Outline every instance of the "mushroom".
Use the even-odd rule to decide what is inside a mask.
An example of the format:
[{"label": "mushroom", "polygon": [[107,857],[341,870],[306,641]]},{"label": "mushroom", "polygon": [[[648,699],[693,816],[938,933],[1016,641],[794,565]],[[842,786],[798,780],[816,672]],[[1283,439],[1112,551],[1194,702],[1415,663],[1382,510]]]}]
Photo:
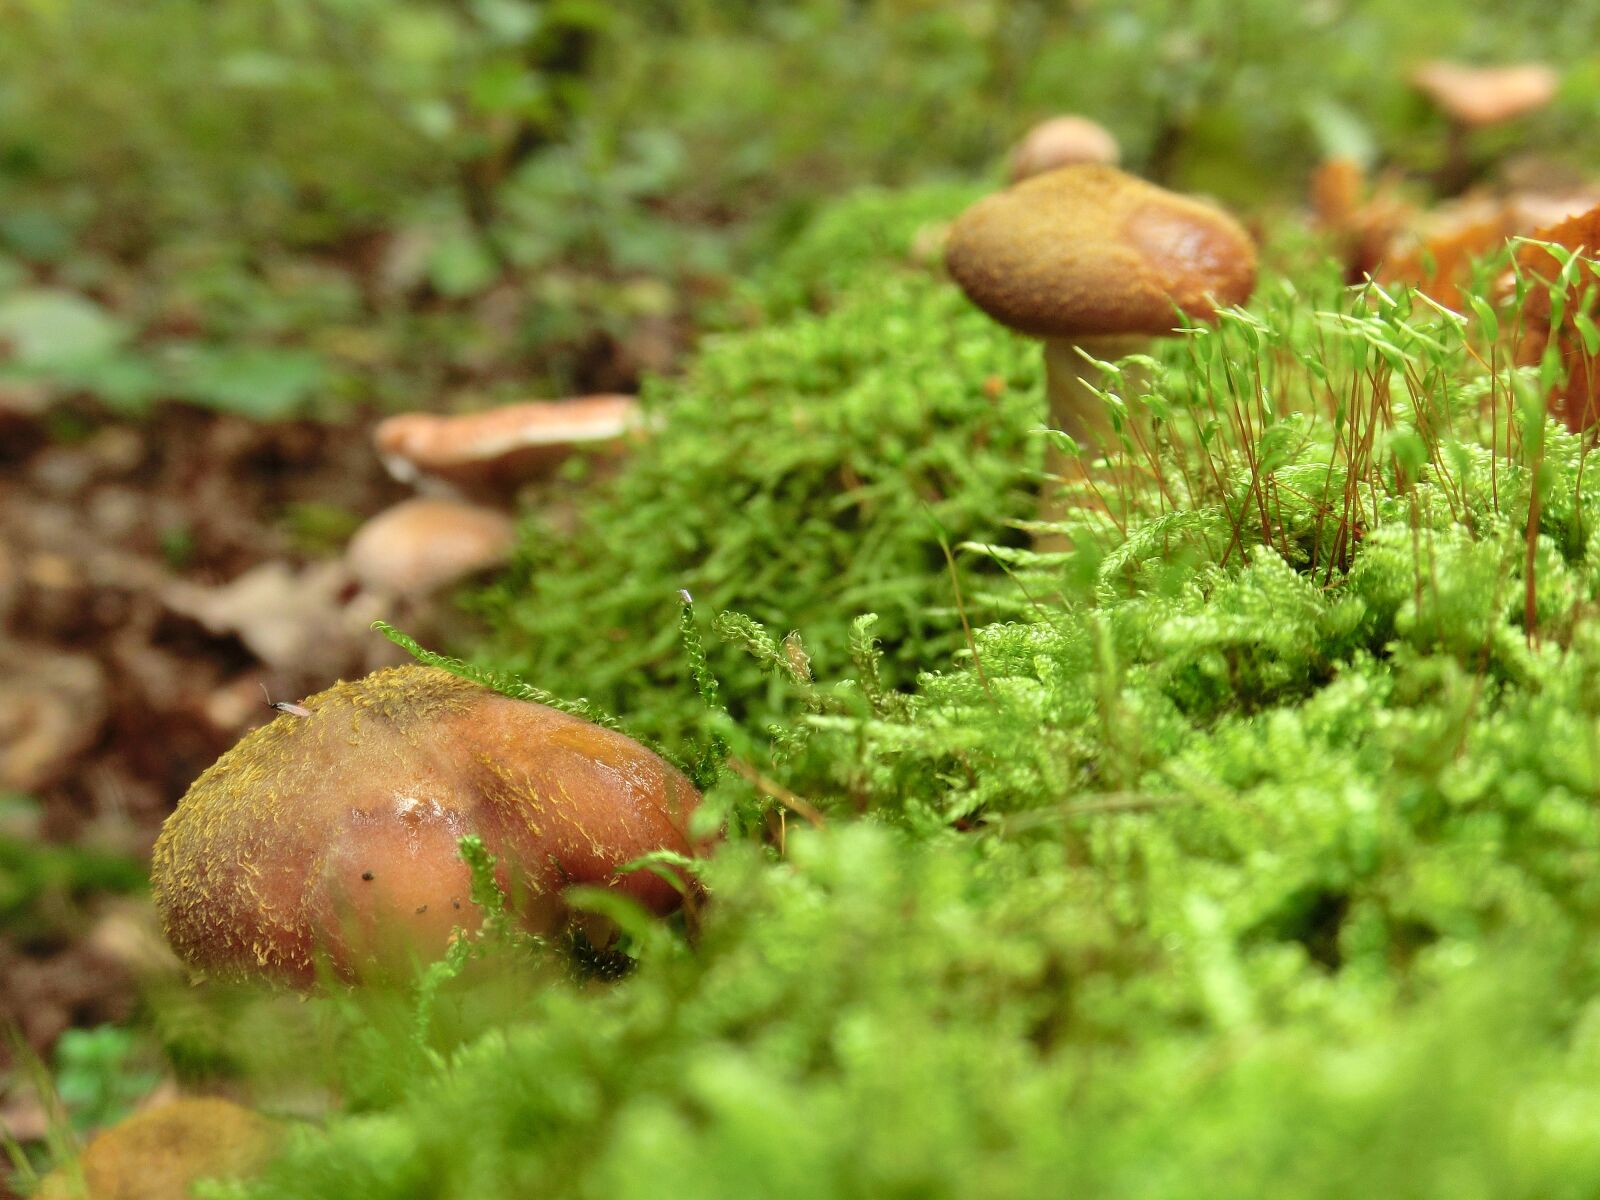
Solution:
[{"label": "mushroom", "polygon": [[501,493],[554,467],[578,445],[614,441],[642,427],[636,399],[626,395],[602,394],[555,402],[531,402],[455,416],[420,413],[399,414],[378,424],[373,440],[381,460],[396,479],[411,484],[430,478],[472,493]]},{"label": "mushroom", "polygon": [[[1211,205],[1173,193],[1106,165],[1077,165],[1039,175],[975,203],[953,225],[945,259],[951,275],[976,305],[1005,326],[1043,340],[1051,423],[1090,450],[1103,450],[1113,435],[1101,403],[1091,390],[1091,369],[1079,351],[1105,361],[1136,352],[1149,338],[1175,331],[1182,316],[1208,320],[1219,306],[1243,303],[1254,288],[1256,257],[1252,239],[1235,220]],[[1047,463],[1054,474],[1065,464],[1060,451],[1052,445]],[[1047,503],[1045,519],[1056,514]]]},{"label": "mushroom", "polygon": [[60,1167],[45,1179],[38,1200],[68,1200],[69,1196],[96,1200],[185,1200],[199,1179],[237,1179],[253,1177],[270,1161],[283,1135],[282,1127],[276,1122],[226,1100],[214,1098],[181,1098],[140,1111],[108,1128],[92,1140],[78,1160],[75,1171]]},{"label": "mushroom", "polygon": [[1503,246],[1507,238],[1519,232],[1516,212],[1510,204],[1485,197],[1467,196],[1420,215],[1414,222],[1415,229],[1393,235],[1377,277],[1382,281],[1412,284],[1439,304],[1452,308],[1463,307],[1463,294],[1473,263]]},{"label": "mushroom", "polygon": [[1554,97],[1560,82],[1556,70],[1543,63],[1527,63],[1488,67],[1474,67],[1444,60],[1432,60],[1413,70],[1411,81],[1448,119],[1450,126],[1445,161],[1439,172],[1438,186],[1447,193],[1459,191],[1470,179],[1471,171],[1467,153],[1467,139],[1473,129],[1504,123],[1547,105]]},{"label": "mushroom", "polygon": [[1358,284],[1374,273],[1389,252],[1394,239],[1416,215],[1398,195],[1395,178],[1380,179],[1375,187],[1369,185],[1366,171],[1357,160],[1347,156],[1337,156],[1324,160],[1312,173],[1310,185],[1311,207],[1315,225],[1333,240],[1347,283]]},{"label": "mushroom", "polygon": [[152,890],[166,936],[181,958],[196,968],[228,976],[262,975],[302,987],[314,982],[320,958],[345,979],[391,974],[445,950],[456,926],[475,927],[468,868],[457,852],[460,837],[478,834],[498,861],[498,878],[524,928],[545,934],[561,928],[566,915],[559,891],[572,883],[612,888],[660,915],[678,906],[680,891],[652,871],[619,872],[621,866],[653,850],[693,852],[687,823],[700,797],[687,778],[646,748],[617,733],[543,705],[504,696],[440,669],[410,665],[335,685],[251,733],[200,776],[163,827],[153,853]]},{"label": "mushroom", "polygon": [[369,520],[358,530],[346,549],[346,561],[354,577],[365,587],[382,595],[423,597],[475,573],[506,561],[516,538],[513,520],[498,511],[449,499],[420,497],[400,502]]},{"label": "mushroom", "polygon": [[[1600,246],[1600,207],[1596,207],[1535,231],[1530,242],[1517,247],[1516,271],[1532,283],[1521,306],[1522,332],[1514,353],[1518,365],[1538,365],[1552,349],[1558,354],[1565,369],[1565,377],[1553,384],[1548,400],[1550,411],[1575,433],[1588,430],[1600,420],[1600,356],[1590,352],[1580,332],[1578,317],[1594,320],[1597,304],[1587,285],[1563,281],[1561,262],[1544,244],[1553,244],[1590,258]],[[1558,318],[1557,288],[1564,288],[1559,306],[1562,311]],[[1506,280],[1506,288],[1514,287],[1514,278]]]},{"label": "mushroom", "polygon": [[1082,163],[1117,164],[1120,158],[1120,148],[1114,136],[1101,125],[1083,116],[1068,114],[1050,118],[1033,126],[1012,151],[1009,162],[1009,180],[1014,183],[1062,166]]}]

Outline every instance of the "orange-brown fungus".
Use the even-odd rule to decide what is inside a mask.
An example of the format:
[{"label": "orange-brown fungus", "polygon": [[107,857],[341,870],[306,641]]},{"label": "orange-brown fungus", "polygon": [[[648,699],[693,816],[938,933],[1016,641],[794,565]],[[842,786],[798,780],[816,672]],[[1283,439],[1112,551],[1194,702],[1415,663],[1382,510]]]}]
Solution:
[{"label": "orange-brown fungus", "polygon": [[1390,250],[1391,242],[1414,217],[1407,205],[1397,197],[1392,181],[1383,181],[1371,188],[1365,171],[1353,158],[1335,157],[1320,163],[1311,176],[1310,201],[1317,226],[1334,238],[1346,283],[1357,284],[1376,272]]},{"label": "orange-brown fungus", "polygon": [[427,475],[468,489],[507,488],[547,472],[580,445],[614,441],[640,428],[637,401],[629,395],[601,394],[560,401],[509,405],[477,413],[449,416],[426,413],[404,413],[381,422],[374,433],[374,447],[393,475],[407,483]]},{"label": "orange-brown fungus", "polygon": [[1465,302],[1461,288],[1470,282],[1471,268],[1476,261],[1503,248],[1508,237],[1518,232],[1513,211],[1509,205],[1483,200],[1466,200],[1431,214],[1419,224],[1418,230],[1403,238],[1397,236],[1379,275],[1380,281],[1410,283],[1441,304],[1456,310]]},{"label": "orange-brown fungus", "polygon": [[281,1139],[282,1129],[277,1123],[223,1099],[186,1097],[132,1115],[94,1138],[76,1163],[84,1186],[80,1189],[65,1168],[47,1177],[38,1200],[66,1200],[81,1197],[91,1200],[187,1200],[193,1184],[202,1179],[247,1179],[266,1166]]},{"label": "orange-brown fungus", "polygon": [[[1549,399],[1550,411],[1574,431],[1586,430],[1600,420],[1600,360],[1588,352],[1572,318],[1580,311],[1592,320],[1600,319],[1600,284],[1585,264],[1565,291],[1565,313],[1558,327],[1552,327],[1552,292],[1561,272],[1560,263],[1550,251],[1536,245],[1522,245],[1515,254],[1519,271],[1533,283],[1522,308],[1524,331],[1515,353],[1519,365],[1538,364],[1552,344],[1558,349],[1567,373],[1565,381],[1556,385]],[[1600,206],[1551,226],[1536,230],[1532,236],[1538,241],[1560,245],[1588,259],[1600,258]]]},{"label": "orange-brown fungus", "polygon": [[1544,106],[1555,97],[1560,77],[1553,68],[1540,62],[1488,67],[1476,67],[1437,59],[1419,67],[1412,74],[1412,83],[1449,117],[1465,126],[1485,126],[1509,120]]},{"label": "orange-brown fungus", "polygon": [[1256,258],[1252,239],[1238,223],[1215,207],[1168,191],[1105,165],[1076,165],[1037,175],[968,208],[952,227],[945,260],[952,275],[975,304],[999,322],[1024,333],[1047,338],[1168,333],[1180,324],[1175,309],[1203,320],[1219,307],[1245,302],[1254,286]]},{"label": "orange-brown fungus", "polygon": [[381,593],[399,595],[426,595],[474,573],[507,560],[515,541],[514,521],[498,511],[449,499],[417,497],[396,504],[365,523],[352,538],[346,552],[346,561],[361,584]]},{"label": "orange-brown fungus", "polygon": [[184,960],[211,973],[264,974],[304,986],[313,980],[320,955],[342,976],[357,977],[442,953],[455,926],[474,927],[469,871],[456,852],[459,837],[477,833],[498,860],[500,878],[525,926],[550,931],[564,918],[559,891],[569,884],[598,884],[626,894],[653,912],[666,913],[679,904],[678,890],[650,870],[619,874],[616,868],[654,849],[692,852],[686,826],[699,795],[679,771],[633,740],[545,706],[509,698],[441,670],[408,665],[335,686],[302,702],[309,716],[285,714],[246,737],[197,780],[164,827],[153,854],[153,892],[169,940]]},{"label": "orange-brown fungus", "polygon": [[1342,155],[1323,160],[1313,171],[1310,190],[1312,210],[1318,224],[1329,231],[1344,231],[1351,229],[1357,222],[1367,191],[1366,173],[1356,160]]},{"label": "orange-brown fungus", "polygon": [[1047,119],[1031,128],[1012,151],[1008,169],[1009,180],[1014,183],[1063,166],[1079,163],[1097,163],[1115,165],[1120,159],[1120,148],[1114,136],[1101,125],[1085,117],[1068,114]]}]

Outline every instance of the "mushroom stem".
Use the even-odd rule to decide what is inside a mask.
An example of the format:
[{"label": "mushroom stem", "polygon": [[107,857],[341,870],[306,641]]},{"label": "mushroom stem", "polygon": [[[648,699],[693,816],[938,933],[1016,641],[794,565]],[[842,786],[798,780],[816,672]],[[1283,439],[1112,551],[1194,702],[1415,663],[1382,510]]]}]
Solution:
[{"label": "mushroom stem", "polygon": [[1470,150],[1470,127],[1459,119],[1450,119],[1446,140],[1444,158],[1435,175],[1435,186],[1440,195],[1447,197],[1458,195],[1467,189],[1472,180],[1473,166]]},{"label": "mushroom stem", "polygon": [[[1046,522],[1063,522],[1073,511],[1087,506],[1075,484],[1080,481],[1080,472],[1106,453],[1117,437],[1104,402],[1092,389],[1102,382],[1099,372],[1086,361],[1080,351],[1100,361],[1114,361],[1144,349],[1150,339],[1142,335],[1107,335],[1044,339],[1044,351],[1050,426],[1069,434],[1082,450],[1083,460],[1078,464],[1051,439],[1045,455],[1045,483],[1039,518]],[[1060,534],[1041,534],[1035,544],[1041,552],[1070,549],[1070,540]],[[1131,379],[1125,367],[1124,388]]]}]

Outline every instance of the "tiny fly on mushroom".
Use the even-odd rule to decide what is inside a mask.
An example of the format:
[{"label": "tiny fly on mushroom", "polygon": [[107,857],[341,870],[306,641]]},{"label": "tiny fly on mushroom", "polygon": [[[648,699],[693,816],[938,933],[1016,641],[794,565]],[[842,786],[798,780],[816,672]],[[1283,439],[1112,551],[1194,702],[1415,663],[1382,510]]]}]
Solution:
[{"label": "tiny fly on mushroom", "polygon": [[259,685],[263,692],[267,706],[277,712],[303,718],[311,715],[310,710],[300,705],[284,701],[275,702],[271,700],[270,694],[263,683]]}]

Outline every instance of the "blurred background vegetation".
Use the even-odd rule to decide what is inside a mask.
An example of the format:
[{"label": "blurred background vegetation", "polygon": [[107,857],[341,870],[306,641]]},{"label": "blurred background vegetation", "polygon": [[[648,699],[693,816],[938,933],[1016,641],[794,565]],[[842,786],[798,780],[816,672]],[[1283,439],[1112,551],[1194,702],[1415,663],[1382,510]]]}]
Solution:
[{"label": "blurred background vegetation", "polygon": [[162,0],[130,7],[82,0],[3,0],[0,81],[0,332],[17,350],[5,375],[84,393],[121,412],[173,398],[262,417],[338,413],[345,404],[436,405],[442,394],[630,386],[641,369],[665,369],[701,304],[758,264],[821,198],[863,183],[898,184],[987,172],[1030,121],[1058,110],[1084,111],[1111,127],[1134,171],[1250,206],[1299,195],[1307,169],[1332,150],[1377,164],[1397,154],[1426,167],[1443,121],[1405,86],[1406,68],[1429,55],[1552,61],[1565,69],[1564,101],[1516,132],[1579,159],[1595,144],[1596,18],[1592,4],[1396,5],[1367,0],[1140,0],[1136,3],[864,0],[603,5],[576,0]]}]

